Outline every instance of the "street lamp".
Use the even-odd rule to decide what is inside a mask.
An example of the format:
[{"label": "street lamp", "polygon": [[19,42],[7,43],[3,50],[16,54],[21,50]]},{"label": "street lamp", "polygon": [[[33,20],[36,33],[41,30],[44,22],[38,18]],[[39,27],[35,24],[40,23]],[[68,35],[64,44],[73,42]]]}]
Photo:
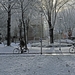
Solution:
[{"label": "street lamp", "polygon": [[62,18],[59,18],[60,22],[59,31],[59,50],[61,50],[61,29],[60,31],[61,22]]},{"label": "street lamp", "polygon": [[[42,15],[43,11],[42,10],[42,6],[41,8],[41,12],[40,10],[41,14],[41,40],[40,38],[41,46],[41,55],[42,53],[42,42],[43,32],[43,28],[42,19]],[[42,5],[42,0],[41,1],[41,7]]]},{"label": "street lamp", "polygon": [[41,40],[40,38],[41,46],[41,55],[42,53],[42,41],[43,33],[43,29],[42,18],[42,12],[41,15]]}]

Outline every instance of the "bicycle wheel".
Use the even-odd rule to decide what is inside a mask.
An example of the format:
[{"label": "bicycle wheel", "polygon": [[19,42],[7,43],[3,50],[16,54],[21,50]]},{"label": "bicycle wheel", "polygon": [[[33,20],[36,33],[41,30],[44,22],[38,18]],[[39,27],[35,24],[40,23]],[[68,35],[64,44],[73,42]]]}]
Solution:
[{"label": "bicycle wheel", "polygon": [[75,52],[73,47],[72,46],[69,50],[69,53],[74,53]]},{"label": "bicycle wheel", "polygon": [[25,50],[27,49],[25,48],[24,47],[23,52],[28,53],[29,53],[29,49]]},{"label": "bicycle wheel", "polygon": [[15,48],[13,51],[13,53],[19,53],[19,48]]}]

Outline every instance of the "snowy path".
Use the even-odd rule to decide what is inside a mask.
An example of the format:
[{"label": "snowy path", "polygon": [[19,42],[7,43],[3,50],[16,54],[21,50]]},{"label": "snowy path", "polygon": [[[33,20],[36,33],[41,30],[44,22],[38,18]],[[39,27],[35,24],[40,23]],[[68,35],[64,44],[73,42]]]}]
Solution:
[{"label": "snowy path", "polygon": [[[61,48],[61,52],[59,52],[59,48],[44,48],[42,49],[43,51],[42,50],[43,54],[42,55],[40,54],[41,50],[41,48],[39,47],[29,47],[29,54],[13,54],[13,50],[16,45],[8,47],[7,46],[5,47],[0,45],[0,75],[75,75],[75,54],[71,54],[68,52],[69,48],[70,47],[63,47]],[[67,52],[68,53],[63,53],[63,52]]]},{"label": "snowy path", "polygon": [[28,55],[23,56],[21,55],[22,56],[18,55],[9,55],[7,56],[0,56],[0,75],[75,75],[75,55],[65,55],[67,56],[63,55],[65,56],[61,55],[32,55],[34,56]]},{"label": "snowy path", "polygon": [[[60,52],[59,47],[53,48],[54,47],[50,48],[46,48],[42,47],[42,54],[53,54],[51,53],[56,54],[70,54],[69,52],[69,48],[71,47],[61,47],[61,51]],[[13,51],[15,47],[11,46],[7,47],[8,46],[4,47],[0,47],[0,54],[4,54],[2,53],[6,54],[4,53],[9,53],[13,54]],[[41,47],[28,47],[29,49],[29,54],[40,54],[41,52]],[[26,53],[28,53],[27,51]]]}]

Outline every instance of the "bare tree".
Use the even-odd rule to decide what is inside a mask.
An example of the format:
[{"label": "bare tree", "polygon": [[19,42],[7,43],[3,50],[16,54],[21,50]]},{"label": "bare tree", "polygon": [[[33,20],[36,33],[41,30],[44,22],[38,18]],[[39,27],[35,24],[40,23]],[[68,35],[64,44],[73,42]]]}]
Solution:
[{"label": "bare tree", "polygon": [[11,24],[11,10],[14,5],[15,5],[16,1],[12,1],[14,0],[10,1],[12,0],[8,0],[4,1],[0,1],[0,3],[3,7],[5,11],[6,10],[8,14],[7,27],[7,46],[10,46],[10,42],[11,34],[10,36]]},{"label": "bare tree", "polygon": [[70,29],[72,31],[75,27],[75,23],[74,19],[75,21],[74,13],[75,15],[75,11],[71,6],[69,7],[70,6],[66,7],[66,10],[65,8],[60,12],[58,13],[57,20],[58,21],[57,24],[58,25],[60,21],[59,22],[59,17],[62,16],[61,26],[61,30],[66,31],[64,32],[68,32]]},{"label": "bare tree", "polygon": [[17,4],[18,6],[17,11],[18,15],[22,16],[18,19],[21,19],[22,24],[24,33],[24,37],[25,47],[27,51],[27,37],[28,33],[29,21],[31,10],[33,1],[27,0],[18,0]]},{"label": "bare tree", "polygon": [[7,19],[6,12],[2,9],[4,8],[0,7],[0,29],[1,27],[0,31],[2,31],[0,33],[4,36],[7,34],[5,33],[6,31],[6,17]]},{"label": "bare tree", "polygon": [[47,21],[49,26],[49,31],[50,39],[50,43],[51,43],[55,42],[53,40],[53,32],[54,28],[57,15],[58,12],[62,10],[61,9],[66,3],[70,1],[71,0],[41,0],[41,4],[42,2],[41,6]]}]

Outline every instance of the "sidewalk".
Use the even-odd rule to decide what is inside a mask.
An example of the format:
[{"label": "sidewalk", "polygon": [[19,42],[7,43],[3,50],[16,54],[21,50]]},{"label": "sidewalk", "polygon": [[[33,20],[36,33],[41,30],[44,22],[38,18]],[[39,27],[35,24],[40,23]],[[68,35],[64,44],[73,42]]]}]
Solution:
[{"label": "sidewalk", "polygon": [[[42,51],[42,54],[49,54],[56,53],[54,54],[65,53],[69,53],[69,48],[71,47],[64,46],[66,47],[61,47],[61,51],[60,52],[58,45],[59,47],[59,43],[56,43],[48,45],[49,44],[43,42],[43,44],[44,48],[43,46],[41,51],[41,47],[40,42],[38,43],[28,44],[29,53],[30,54],[40,54]],[[17,48],[18,44],[17,42],[17,44],[13,43],[12,42],[11,46],[5,46],[2,44],[0,44],[0,53],[13,53],[14,48]],[[35,46],[36,44],[37,47],[31,47],[33,44]],[[27,54],[28,52],[23,52]],[[64,45],[66,44],[62,44],[60,45]],[[46,46],[44,45],[46,44]],[[66,45],[68,45],[67,43]],[[38,45],[39,46],[37,46],[37,45]],[[53,47],[50,47],[51,46]]]}]

